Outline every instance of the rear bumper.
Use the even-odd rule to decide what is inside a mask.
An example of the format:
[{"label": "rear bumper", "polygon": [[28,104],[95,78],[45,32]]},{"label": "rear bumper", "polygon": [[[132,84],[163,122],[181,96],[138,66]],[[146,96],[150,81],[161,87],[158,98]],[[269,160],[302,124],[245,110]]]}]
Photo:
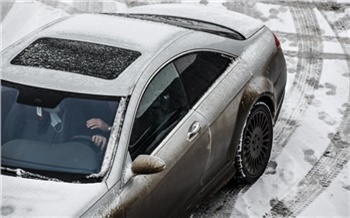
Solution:
[{"label": "rear bumper", "polygon": [[275,60],[273,66],[275,77],[274,82],[273,80],[274,88],[274,94],[276,101],[276,106],[275,121],[277,120],[284,100],[286,83],[287,83],[287,70],[286,63],[282,50],[279,49],[276,54]]}]

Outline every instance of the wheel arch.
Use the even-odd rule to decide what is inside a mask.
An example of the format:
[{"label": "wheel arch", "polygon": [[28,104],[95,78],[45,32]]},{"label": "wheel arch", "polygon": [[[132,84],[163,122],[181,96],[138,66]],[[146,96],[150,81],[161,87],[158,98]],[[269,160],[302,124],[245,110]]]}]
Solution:
[{"label": "wheel arch", "polygon": [[272,94],[268,93],[265,94],[260,96],[253,105],[253,107],[260,102],[265,103],[268,107],[271,113],[273,120],[272,118],[273,126],[275,122],[276,110],[276,104],[274,102]]},{"label": "wheel arch", "polygon": [[237,149],[240,142],[242,132],[244,128],[250,113],[254,107],[260,102],[266,104],[271,112],[273,126],[275,122],[276,111],[276,107],[275,98],[273,92],[273,86],[271,82],[267,78],[261,77],[255,78],[253,77],[252,79],[242,91],[240,99],[237,113],[237,117],[234,130],[232,134],[232,138],[229,153],[231,160],[235,160]]}]

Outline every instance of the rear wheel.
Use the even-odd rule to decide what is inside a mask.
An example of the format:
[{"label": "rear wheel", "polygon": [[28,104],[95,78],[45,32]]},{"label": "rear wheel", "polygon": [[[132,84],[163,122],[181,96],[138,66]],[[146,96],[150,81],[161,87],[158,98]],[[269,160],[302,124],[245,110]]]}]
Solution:
[{"label": "rear wheel", "polygon": [[237,172],[236,177],[246,182],[250,183],[254,183],[263,173],[268,163],[270,157],[272,145],[273,137],[273,129],[272,116],[269,107],[264,103],[257,103],[253,108],[249,115],[244,128],[242,134],[236,155],[236,163]]}]

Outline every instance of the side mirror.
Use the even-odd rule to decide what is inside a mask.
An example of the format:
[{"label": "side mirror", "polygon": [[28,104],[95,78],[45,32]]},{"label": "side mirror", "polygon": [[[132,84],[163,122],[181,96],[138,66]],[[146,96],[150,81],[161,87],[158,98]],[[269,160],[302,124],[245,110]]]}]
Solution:
[{"label": "side mirror", "polygon": [[156,157],[147,155],[139,155],[133,162],[131,168],[132,172],[136,175],[145,174],[154,174],[163,171],[166,167],[164,161]]}]

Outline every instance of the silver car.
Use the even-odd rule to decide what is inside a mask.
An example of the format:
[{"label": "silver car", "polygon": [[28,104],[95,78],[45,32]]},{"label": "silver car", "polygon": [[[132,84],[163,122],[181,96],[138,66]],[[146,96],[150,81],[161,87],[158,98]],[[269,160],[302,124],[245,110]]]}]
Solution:
[{"label": "silver car", "polygon": [[255,182],[263,173],[270,157],[273,137],[273,126],[278,116],[283,100],[286,81],[286,65],[279,41],[267,27],[252,18],[233,12],[201,6],[167,5],[160,5],[135,7],[126,13],[106,14],[86,14],[74,15],[54,22],[29,35],[6,49],[2,54],[1,79],[1,145],[2,215],[16,216],[121,217],[177,217],[188,216],[195,206],[234,177],[250,183]]}]

